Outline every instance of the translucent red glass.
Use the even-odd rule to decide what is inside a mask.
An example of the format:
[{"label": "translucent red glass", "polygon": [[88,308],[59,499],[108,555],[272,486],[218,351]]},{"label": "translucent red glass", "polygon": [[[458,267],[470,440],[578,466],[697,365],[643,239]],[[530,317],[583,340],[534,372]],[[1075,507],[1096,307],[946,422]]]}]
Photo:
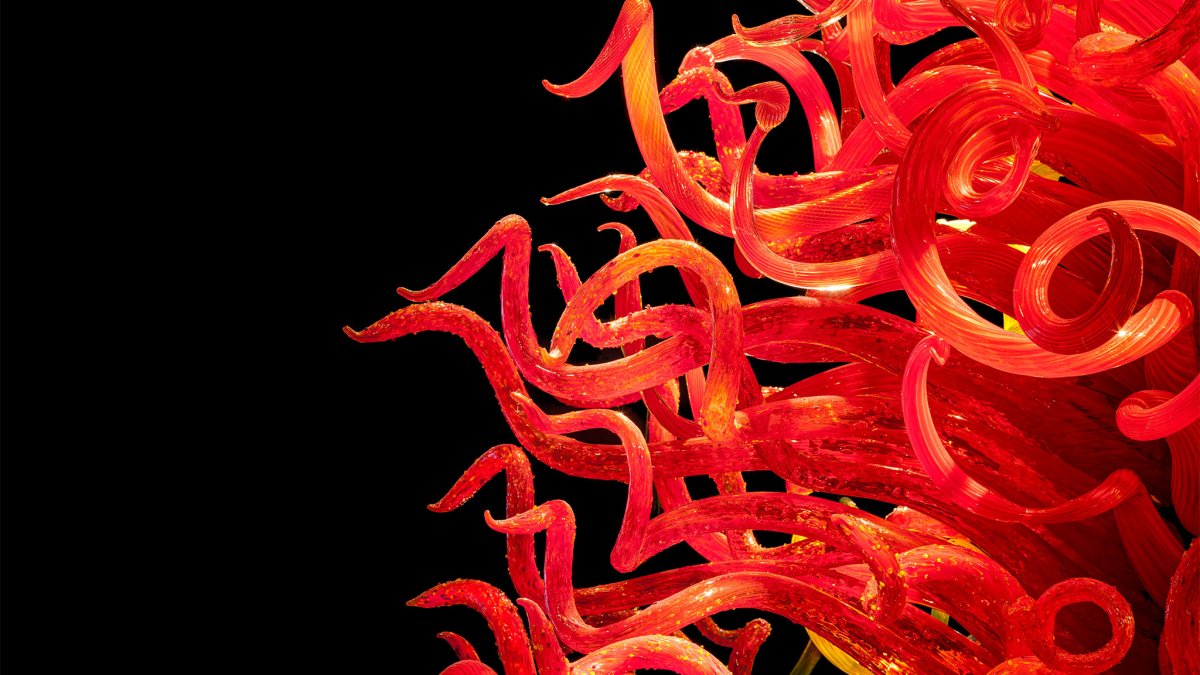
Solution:
[{"label": "translucent red glass", "polygon": [[[805,5],[811,12],[748,28],[733,17],[733,34],[685,54],[674,81],[656,81],[653,12],[647,0],[627,0],[595,62],[575,82],[545,87],[561,97],[587,96],[620,70],[630,124],[646,167],[636,175],[607,175],[546,200],[551,206],[599,195],[617,212],[644,208],[660,237],[640,244],[625,225],[605,224],[622,238],[617,256],[583,280],[564,250],[549,245],[566,305],[551,336],[537,335],[530,314],[531,229],[522,216],[506,216],[432,286],[399,292],[410,303],[349,337],[375,343],[426,330],[453,333],[475,352],[516,440],[485,452],[431,509],[459,509],[489,480],[503,472],[508,489],[505,517],[485,519],[506,542],[514,596],[479,580],[442,583],[409,602],[419,607],[467,604],[487,618],[506,673],[630,672],[642,667],[685,673],[749,673],[774,620],[800,623],[813,638],[795,672],[823,656],[851,673],[1200,673],[1200,586],[1194,538],[1200,529],[1200,320],[1195,311],[1200,275],[1200,8],[1197,0],[941,0],[816,0]],[[536,501],[531,459],[575,477],[628,483],[623,520],[609,559],[619,581],[582,589],[573,583],[575,514],[565,500]],[[773,176],[756,169],[758,153],[790,111],[791,91],[811,129],[813,174]],[[438,299],[502,254],[500,332],[470,310]],[[699,98],[708,104],[716,155],[677,149],[665,116]],[[940,49],[893,83],[888,51],[950,26],[966,26],[978,36]],[[647,272],[676,269],[691,301],[649,307],[640,296]],[[842,364],[783,387],[761,386],[754,362]],[[782,79],[735,90],[719,67],[733,59],[764,63]],[[690,546],[709,562],[638,576],[639,565],[676,544]],[[694,225],[734,240],[740,270],[731,271],[693,239]],[[441,633],[459,659],[445,673],[494,673],[464,637]],[[901,289],[916,309],[915,323],[861,303],[870,297]],[[776,279],[779,298],[743,305],[737,289],[741,275]],[[742,473],[767,470],[787,481],[785,491],[748,492]],[[827,60],[837,77],[840,111],[805,53]],[[607,363],[572,363],[578,342],[621,353]],[[721,629],[713,617],[743,607],[763,614],[739,629]],[[692,500],[685,479],[706,476],[716,483],[718,496]],[[548,415],[530,390],[551,395],[572,411]],[[763,546],[754,531],[791,533],[788,545]],[[602,428],[620,442],[596,444],[571,435]],[[855,496],[892,505],[880,515],[854,508]],[[1003,312],[1003,327],[980,316],[967,299]],[[738,106],[753,106],[755,125],[747,134]],[[1079,602],[1095,604],[1102,612],[1062,612]],[[645,427],[621,411],[642,406]],[[543,560],[533,542],[538,532],[547,536]],[[705,644],[731,649],[723,663]],[[610,321],[596,316],[614,296]]]}]

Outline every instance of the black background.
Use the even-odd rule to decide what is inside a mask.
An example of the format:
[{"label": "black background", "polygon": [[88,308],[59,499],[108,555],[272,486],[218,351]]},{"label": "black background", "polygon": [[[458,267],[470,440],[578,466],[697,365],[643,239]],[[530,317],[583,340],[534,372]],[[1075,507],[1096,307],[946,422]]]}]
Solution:
[{"label": "black background", "polygon": [[[488,447],[513,440],[478,364],[458,339],[429,333],[382,345],[358,345],[342,335],[342,326],[361,328],[406,304],[393,290],[432,283],[500,218],[515,212],[530,220],[535,242],[562,244],[585,277],[616,252],[616,235],[595,228],[613,219],[629,224],[644,242],[655,235],[643,213],[614,214],[596,199],[547,208],[538,199],[612,172],[635,173],[643,168],[627,120],[618,74],[593,95],[569,102],[545,92],[540,81],[568,82],[589,66],[614,24],[619,1],[515,3],[285,4],[49,9],[45,17],[4,26],[4,266],[3,581],[3,659],[37,660],[37,671],[67,670],[62,660],[157,672],[200,668],[357,672],[437,673],[455,659],[434,634],[445,629],[465,634],[495,668],[494,642],[481,618],[465,608],[413,609],[403,602],[440,582],[462,577],[487,580],[510,593],[502,537],[485,527],[482,510],[503,511],[503,484],[496,480],[456,513],[438,515],[425,510]],[[576,586],[616,580],[607,562],[626,496],[623,484],[570,479],[535,463],[537,500],[568,499],[577,512]],[[799,10],[792,0],[655,1],[659,83],[668,82],[686,51],[728,35],[733,12],[752,26]],[[758,167],[776,173],[812,171],[808,132],[796,102],[763,148]],[[562,305],[548,256],[534,254],[531,304],[538,334],[545,340]],[[446,296],[499,325],[499,263]],[[755,672],[787,672],[807,641],[800,629],[778,618]],[[697,102],[669,116],[678,147],[712,151],[705,107]],[[664,270],[648,276],[644,291],[654,304],[681,298],[676,277]],[[794,292],[768,280],[750,281],[734,271],[743,303]],[[737,88],[777,77],[763,68],[737,62],[723,66]],[[678,546],[645,564],[639,574],[698,561],[696,554]],[[733,269],[730,241],[696,228],[696,237]],[[762,370],[764,384],[788,385],[811,371],[796,367]],[[893,50],[894,76],[933,46],[927,43]],[[773,476],[749,476],[752,489],[780,489]],[[750,614],[717,617],[726,627],[741,624]],[[813,60],[836,96],[828,66]],[[603,358],[580,348],[578,360]]]},{"label": "black background", "polygon": [[[354,8],[291,10],[267,21],[268,39],[237,82],[247,98],[269,104],[248,112],[238,137],[250,141],[236,175],[253,175],[259,168],[276,191],[278,209],[266,204],[259,226],[280,233],[267,256],[282,263],[269,280],[255,318],[254,352],[282,367],[270,388],[303,392],[260,441],[249,444],[262,493],[237,532],[270,563],[248,565],[251,584],[270,589],[262,625],[286,615],[280,651],[300,663],[322,664],[341,672],[437,672],[455,659],[434,634],[447,629],[470,637],[485,661],[498,668],[494,643],[481,617],[464,608],[425,610],[406,607],[403,602],[443,580],[481,578],[512,594],[505,566],[503,537],[485,527],[482,510],[503,511],[503,482],[497,478],[457,512],[436,515],[426,510],[480,454],[493,445],[513,440],[477,361],[456,337],[426,333],[386,344],[358,345],[341,334],[342,325],[362,328],[407,303],[393,292],[397,286],[420,288],[436,279],[500,218],[514,212],[530,220],[535,246],[551,241],[564,246],[585,276],[616,253],[616,235],[594,229],[611,219],[627,223],[646,241],[655,235],[644,213],[612,213],[595,198],[552,208],[538,199],[611,172],[635,173],[643,167],[628,124],[618,74],[589,98],[567,101],[545,92],[540,81],[569,82],[589,65],[612,28],[619,2],[440,4],[400,10]],[[575,585],[584,586],[618,579],[607,563],[624,505],[624,485],[571,479],[534,462],[537,502],[565,497],[579,516]],[[655,3],[659,83],[667,83],[686,50],[730,34],[733,12],[751,26],[798,10],[793,1],[696,3],[666,0]],[[758,166],[778,174],[813,170],[807,128],[794,100],[791,116],[767,143]],[[540,337],[547,338],[562,304],[548,255],[534,253],[531,307]],[[499,262],[494,262],[444,300],[465,305],[499,326]],[[775,633],[763,647],[755,673],[788,672],[806,642],[802,630],[774,618]],[[705,106],[697,102],[668,118],[677,146],[712,151]],[[753,281],[734,271],[744,302],[795,292],[768,280]],[[738,88],[778,76],[750,63],[723,67]],[[700,561],[695,554],[678,546],[647,564],[639,573]],[[730,241],[695,228],[697,238],[733,268]],[[897,50],[893,66],[899,76],[929,45]],[[785,385],[806,374],[799,368],[768,371],[763,383]],[[662,272],[649,276],[645,288],[679,286]],[[300,299],[299,308],[280,315],[279,295]],[[753,476],[752,488],[781,489],[771,477]],[[253,645],[255,629],[239,628],[232,639]],[[717,617],[726,626],[740,625],[750,614]],[[832,71],[815,59],[827,81]]]}]

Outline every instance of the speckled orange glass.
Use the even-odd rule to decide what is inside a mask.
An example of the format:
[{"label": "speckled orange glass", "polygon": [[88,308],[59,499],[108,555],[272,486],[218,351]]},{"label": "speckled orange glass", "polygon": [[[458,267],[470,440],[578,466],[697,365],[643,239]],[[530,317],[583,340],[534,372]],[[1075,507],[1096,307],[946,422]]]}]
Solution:
[{"label": "speckled orange glass", "polygon": [[[685,673],[749,673],[774,620],[800,623],[812,638],[792,673],[806,673],[823,657],[849,673],[1200,673],[1200,587],[1195,536],[1200,529],[1200,396],[1196,302],[1200,281],[1200,0],[1142,0],[835,0],[806,2],[810,12],[747,28],[733,18],[733,34],[684,56],[676,78],[661,88],[655,78],[653,12],[645,0],[627,0],[600,55],[577,81],[545,87],[564,97],[585,97],[620,70],[628,114],[646,168],[637,175],[609,175],[546,200],[551,205],[599,194],[615,211],[645,209],[661,237],[639,245],[622,224],[620,254],[584,281],[563,250],[550,245],[566,307],[544,349],[529,317],[530,225],[516,214],[499,221],[444,277],[421,291],[399,290],[409,304],[350,337],[373,343],[423,331],[448,331],[465,341],[480,361],[517,442],[490,449],[432,509],[459,509],[495,474],[506,474],[507,517],[486,519],[506,540],[515,598],[482,581],[449,581],[410,601],[420,607],[466,604],[487,617],[507,673],[629,672],[642,667]],[[670,546],[689,545],[709,562],[585,589],[573,584],[575,516],[565,500],[536,503],[529,456],[567,475],[628,483],[623,519],[609,562],[623,575]],[[783,176],[757,171],[758,151],[788,114],[791,88],[810,126],[815,173]],[[503,322],[499,333],[469,309],[437,300],[503,252]],[[708,103],[716,155],[676,149],[664,116],[698,98]],[[958,24],[979,36],[938,50],[894,84],[887,66],[888,49]],[[842,364],[783,388],[761,386],[748,357],[767,362]],[[640,295],[645,272],[677,268],[691,303],[645,306]],[[719,65],[739,58],[765,64],[782,79],[734,91]],[[693,225],[734,239],[739,270],[736,275],[694,241]],[[735,277],[745,275],[780,281],[780,298],[742,305]],[[445,673],[493,673],[464,638],[443,632],[459,659]],[[860,302],[899,289],[917,310],[913,323]],[[570,361],[577,342],[622,350],[617,360],[581,366]],[[748,492],[741,472],[768,470],[786,480],[786,492]],[[842,110],[837,110],[805,52],[827,59],[837,77]],[[763,615],[734,630],[716,624],[722,611],[758,609]],[[683,479],[710,475],[720,494],[693,500]],[[895,507],[877,516],[826,496],[871,498]],[[530,386],[574,409],[550,416],[534,402]],[[593,428],[610,431],[620,444],[585,443],[568,434]],[[791,533],[791,544],[762,546],[754,530]],[[1000,310],[1004,327],[982,318],[963,298]],[[595,312],[615,294],[615,319],[601,322]],[[747,135],[738,106],[753,105],[755,126]],[[618,409],[644,405],[644,429]],[[1103,612],[1059,613],[1077,603],[1093,603]],[[544,559],[538,561],[533,537],[547,536]],[[732,648],[726,664],[704,644]]]}]

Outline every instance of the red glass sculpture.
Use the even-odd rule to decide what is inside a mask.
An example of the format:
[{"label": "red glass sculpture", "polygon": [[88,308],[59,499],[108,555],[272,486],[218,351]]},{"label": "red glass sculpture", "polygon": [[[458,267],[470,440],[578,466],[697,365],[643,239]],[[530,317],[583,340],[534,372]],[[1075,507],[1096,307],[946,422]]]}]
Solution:
[{"label": "red glass sculpture", "polygon": [[[655,81],[654,14],[647,0],[627,0],[595,62],[574,82],[545,87],[561,97],[585,97],[620,71],[628,115],[645,168],[636,175],[607,175],[546,200],[551,205],[599,195],[614,211],[645,210],[660,237],[640,244],[623,224],[619,254],[583,280],[564,250],[550,246],[565,307],[551,336],[537,335],[530,314],[531,225],[516,214],[501,220],[440,279],[422,290],[399,289],[409,304],[349,337],[375,343],[425,331],[452,332],[477,356],[517,442],[488,449],[431,509],[456,510],[500,472],[507,484],[506,514],[486,521],[506,542],[514,596],[481,581],[449,581],[410,601],[419,608],[466,604],[487,618],[507,673],[631,672],[639,667],[685,673],[749,673],[774,620],[801,624],[813,639],[793,672],[807,672],[821,655],[849,673],[1200,673],[1200,586],[1194,537],[1200,529],[1200,317],[1195,312],[1200,272],[1200,1],[814,0],[810,12],[748,28],[733,17],[733,34],[687,53],[671,83]],[[577,478],[627,482],[623,519],[609,561],[622,580],[582,589],[573,582],[575,515],[566,500],[536,501],[530,458]],[[756,168],[758,153],[790,111],[791,90],[811,129],[814,173],[774,176]],[[500,331],[463,306],[438,301],[497,256],[503,257]],[[716,152],[680,151],[668,131],[666,115],[700,98],[707,104]],[[895,84],[888,68],[889,49],[961,25],[978,35],[936,51]],[[650,306],[640,296],[648,272],[675,268],[691,302]],[[841,364],[781,388],[760,385],[756,362]],[[676,544],[690,546],[708,562],[638,576],[640,564]],[[733,60],[755,60],[782,79],[735,90],[719,66]],[[740,271],[733,272],[693,239],[693,225],[734,240]],[[494,673],[464,637],[441,633],[459,659],[445,673]],[[737,276],[772,278],[781,284],[779,298],[743,305]],[[902,290],[917,311],[909,322],[861,301]],[[766,470],[787,481],[785,491],[748,491],[742,472]],[[805,54],[824,58],[837,76],[840,111]],[[621,355],[602,363],[573,363],[572,351],[580,341]],[[715,623],[723,611],[750,608],[762,615],[731,631]],[[716,484],[718,495],[693,500],[685,479],[705,476]],[[983,318],[964,298],[1003,312],[1003,327]],[[790,533],[791,543],[764,546],[754,531]],[[879,515],[854,507],[856,496],[890,505]],[[617,442],[584,441],[573,434],[598,428]],[[544,393],[565,406],[552,414],[534,400]],[[755,124],[747,135],[739,106],[753,106]],[[622,411],[644,410],[644,427]],[[1100,612],[1062,611],[1082,602]],[[705,644],[730,650],[723,662]],[[533,538],[547,537],[541,560]]]}]

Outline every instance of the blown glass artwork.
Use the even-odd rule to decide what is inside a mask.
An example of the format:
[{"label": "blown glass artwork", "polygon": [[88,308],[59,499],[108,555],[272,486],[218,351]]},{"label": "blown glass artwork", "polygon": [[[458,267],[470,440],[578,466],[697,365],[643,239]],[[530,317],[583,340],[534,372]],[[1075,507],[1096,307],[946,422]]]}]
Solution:
[{"label": "blown glass artwork", "polygon": [[[625,224],[603,224],[621,236],[616,257],[583,280],[565,251],[548,244],[565,307],[551,336],[536,334],[530,308],[531,225],[518,214],[501,219],[441,278],[421,290],[398,289],[407,304],[349,337],[375,343],[429,330],[454,334],[476,355],[516,441],[486,450],[431,509],[462,509],[483,484],[502,474],[507,487],[506,513],[481,515],[506,545],[513,593],[475,579],[448,581],[409,601],[418,608],[465,604],[482,614],[496,638],[499,661],[509,674],[608,672],[749,673],[773,622],[795,622],[810,635],[794,674],[826,658],[847,673],[1200,673],[1200,556],[1192,542],[1200,529],[1200,315],[1200,0],[806,0],[804,13],[749,27],[733,17],[731,35],[685,54],[672,81],[656,81],[653,10],[647,0],[626,0],[594,62],[574,82],[544,85],[558,97],[582,97],[617,78],[644,167],[598,178],[545,200],[550,205],[597,197],[618,213],[643,209],[659,235],[640,244]],[[535,498],[532,460],[578,479],[627,483],[621,528],[611,549],[612,584],[577,588],[573,575],[576,520],[570,502]],[[774,176],[755,167],[760,150],[790,111],[808,120],[815,172]],[[503,264],[499,331],[466,307],[438,300],[500,255]],[[687,105],[707,105],[716,154],[676,148],[666,116]],[[938,50],[893,83],[889,50],[960,25],[976,35]],[[674,545],[690,547],[708,562],[638,575],[641,564]],[[721,66],[740,59],[765,65],[779,78],[735,90]],[[775,387],[760,382],[760,364],[829,364],[816,374]],[[443,673],[494,673],[465,638],[443,632],[458,658]],[[694,240],[696,226],[733,240],[739,269],[730,270]],[[642,301],[642,285],[680,278],[689,301],[651,306]],[[747,304],[739,301],[739,279],[749,276],[779,282],[778,298]],[[916,308],[915,322],[875,308],[863,301],[900,290]],[[607,362],[580,363],[571,356],[579,342],[620,354]],[[824,59],[836,75],[838,107],[809,58]],[[772,472],[780,490],[750,491],[744,473]],[[791,541],[768,546],[758,532],[787,533]],[[855,498],[888,505],[880,514],[855,507]],[[753,610],[757,617],[731,625],[729,610]],[[716,496],[690,496],[705,479],[716,485]],[[980,315],[980,304],[1002,312],[1003,326]]]}]

